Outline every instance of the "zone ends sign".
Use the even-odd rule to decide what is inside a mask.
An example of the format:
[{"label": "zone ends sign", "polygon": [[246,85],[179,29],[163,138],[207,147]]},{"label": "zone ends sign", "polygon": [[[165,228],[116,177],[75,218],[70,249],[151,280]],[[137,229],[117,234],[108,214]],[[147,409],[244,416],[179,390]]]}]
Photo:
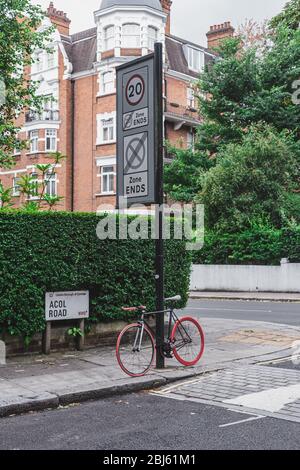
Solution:
[{"label": "zone ends sign", "polygon": [[150,54],[117,67],[117,204],[120,209],[121,203],[126,197],[126,207],[135,204],[148,204],[155,203],[156,190],[155,185],[156,151],[156,128],[155,119],[156,113],[155,99],[156,81],[160,79],[155,75],[155,54]]},{"label": "zone ends sign", "polygon": [[69,292],[56,292],[46,293],[45,302],[45,317],[46,321],[50,321],[67,320],[76,319],[78,320],[90,317],[89,316],[89,291],[73,291]]}]

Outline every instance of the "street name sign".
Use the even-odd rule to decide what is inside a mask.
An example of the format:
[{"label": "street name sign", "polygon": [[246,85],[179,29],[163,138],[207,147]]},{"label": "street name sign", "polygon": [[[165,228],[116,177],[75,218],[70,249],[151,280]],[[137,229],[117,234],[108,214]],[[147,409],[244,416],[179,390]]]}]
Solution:
[{"label": "street name sign", "polygon": [[52,292],[46,293],[45,300],[45,315],[46,321],[70,320],[72,319],[81,320],[89,317],[89,291],[71,291],[69,292]]},{"label": "street name sign", "polygon": [[117,69],[117,205],[121,208],[121,198],[127,198],[126,205],[155,203],[156,134],[155,129],[155,87],[156,83],[154,53],[121,65]]}]

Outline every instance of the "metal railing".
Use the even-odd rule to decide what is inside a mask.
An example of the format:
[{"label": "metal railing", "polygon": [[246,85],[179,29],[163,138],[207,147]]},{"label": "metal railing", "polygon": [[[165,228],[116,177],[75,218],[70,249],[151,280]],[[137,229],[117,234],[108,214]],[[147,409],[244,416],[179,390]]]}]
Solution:
[{"label": "metal railing", "polygon": [[28,123],[38,121],[58,121],[59,119],[59,111],[55,110],[56,111],[50,110],[45,110],[40,112],[32,111],[27,112],[25,116],[25,121]]},{"label": "metal railing", "polygon": [[170,102],[166,102],[165,105],[165,112],[168,113],[172,114],[179,117],[187,118],[195,120],[200,122],[201,120],[198,110],[194,108],[186,106],[181,105],[177,103]]}]

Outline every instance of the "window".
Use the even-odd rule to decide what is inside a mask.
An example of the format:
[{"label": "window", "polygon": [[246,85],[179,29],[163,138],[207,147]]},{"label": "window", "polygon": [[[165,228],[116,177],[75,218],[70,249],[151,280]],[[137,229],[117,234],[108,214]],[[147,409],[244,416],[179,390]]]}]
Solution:
[{"label": "window", "polygon": [[38,152],[38,131],[36,130],[34,130],[29,133],[30,138],[30,151],[31,153]]},{"label": "window", "polygon": [[46,129],[45,142],[46,142],[45,149],[47,151],[55,152],[57,149],[57,131],[54,129]]},{"label": "window", "polygon": [[194,134],[193,130],[190,130],[187,134],[187,148],[191,150],[194,150]]},{"label": "window", "polygon": [[114,121],[112,117],[111,119],[103,120],[102,119],[103,136],[103,140],[104,142],[109,141],[113,141],[114,139]]},{"label": "window", "polygon": [[137,48],[141,47],[140,28],[140,26],[136,24],[124,24],[122,28],[122,46],[126,48]]},{"label": "window", "polygon": [[52,50],[47,53],[47,67],[50,68],[54,67],[55,63],[55,59],[54,50]]},{"label": "window", "polygon": [[188,87],[187,90],[187,101],[188,107],[193,108],[195,108],[195,98],[194,89],[190,87]]},{"label": "window", "polygon": [[188,50],[188,65],[190,69],[194,70],[199,72],[203,70],[204,66],[204,54],[202,51],[189,47]]},{"label": "window", "polygon": [[37,72],[39,72],[43,70],[43,53],[41,52],[36,55],[36,68]]},{"label": "window", "polygon": [[105,94],[112,93],[115,91],[115,87],[114,72],[112,71],[108,71],[110,72],[106,72],[101,75],[101,94]]},{"label": "window", "polygon": [[151,26],[149,26],[148,29],[148,47],[150,50],[154,50],[154,45],[156,41],[157,43],[158,37],[158,30],[155,28]]},{"label": "window", "polygon": [[20,178],[18,177],[14,177],[13,180],[13,186],[12,195],[15,196],[20,196],[20,184],[19,186]]},{"label": "window", "polygon": [[101,169],[101,193],[104,194],[110,193],[114,193],[114,184],[115,176],[114,167],[112,166],[102,166]]},{"label": "window", "polygon": [[57,181],[56,174],[51,172],[52,173],[48,173],[45,175],[46,187],[46,191],[45,189],[46,194],[53,197],[57,196]]},{"label": "window", "polygon": [[30,197],[33,198],[37,198],[38,196],[38,187],[39,189],[38,175],[36,172],[32,172],[30,176],[31,176],[31,182],[32,188]]},{"label": "window", "polygon": [[104,49],[105,51],[109,50],[114,49],[115,43],[115,30],[114,26],[109,26],[104,29]]}]

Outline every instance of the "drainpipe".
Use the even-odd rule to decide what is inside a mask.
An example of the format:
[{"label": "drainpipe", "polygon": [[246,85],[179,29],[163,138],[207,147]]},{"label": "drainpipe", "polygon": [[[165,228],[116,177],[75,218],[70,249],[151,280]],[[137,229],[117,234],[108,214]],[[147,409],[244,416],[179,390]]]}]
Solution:
[{"label": "drainpipe", "polygon": [[75,155],[74,156],[75,150],[75,80],[71,80],[71,212],[74,212],[74,187],[75,171],[74,167]]}]

